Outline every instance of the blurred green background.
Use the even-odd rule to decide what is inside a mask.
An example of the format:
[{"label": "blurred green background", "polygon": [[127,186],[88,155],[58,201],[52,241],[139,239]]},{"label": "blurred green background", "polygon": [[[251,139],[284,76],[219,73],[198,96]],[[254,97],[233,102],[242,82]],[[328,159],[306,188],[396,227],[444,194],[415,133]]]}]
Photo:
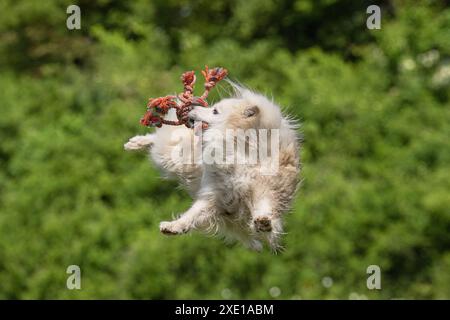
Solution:
[{"label": "blurred green background", "polygon": [[[450,298],[450,9],[447,1],[246,0],[182,1],[169,0],[139,1],[28,1],[0,0],[0,299],[60,298],[69,299],[93,298],[146,299],[187,298],[339,299]],[[148,98],[180,91],[179,75],[185,70],[201,70],[204,65],[228,67],[231,78],[273,97],[303,122],[303,184],[286,224],[285,251],[279,255],[251,252],[238,245],[225,245],[220,239],[196,234],[171,238],[160,235],[157,223],[187,209],[192,201],[174,182],[164,181],[142,153],[124,153],[123,144],[129,137],[150,131],[138,124]],[[82,291],[66,289],[67,265],[78,264],[82,271]],[[379,4],[382,10],[381,30],[366,29],[366,8],[371,4]],[[72,3],[81,6],[81,30],[66,29],[66,7]],[[366,268],[372,264],[381,266],[383,290],[368,290]],[[212,101],[216,101],[228,91],[226,84],[214,92]]]}]

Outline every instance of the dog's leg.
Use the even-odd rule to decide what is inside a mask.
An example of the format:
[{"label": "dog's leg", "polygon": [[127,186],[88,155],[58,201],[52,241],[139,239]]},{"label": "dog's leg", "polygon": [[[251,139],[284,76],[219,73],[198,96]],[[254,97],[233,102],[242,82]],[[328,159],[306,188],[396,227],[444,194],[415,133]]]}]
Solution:
[{"label": "dog's leg", "polygon": [[251,227],[257,238],[262,238],[266,240],[274,253],[279,252],[282,248],[279,243],[279,239],[283,233],[283,225],[281,216],[277,212],[273,198],[266,194],[266,196],[262,196],[253,204],[251,212],[252,218]]},{"label": "dog's leg", "polygon": [[256,232],[268,232],[272,231],[272,212],[273,210],[271,200],[267,197],[263,197],[256,202],[253,207],[252,213],[252,221],[251,225],[253,230]]},{"label": "dog's leg", "polygon": [[276,253],[282,250],[283,248],[280,244],[280,240],[281,236],[284,232],[283,231],[283,225],[281,217],[276,217],[271,219],[271,225],[272,229],[270,232],[266,232],[264,235],[271,249],[274,253]]},{"label": "dog's leg", "polygon": [[165,234],[170,235],[176,235],[186,233],[193,229],[207,230],[214,226],[214,219],[217,215],[216,214],[216,208],[212,200],[204,199],[200,199],[195,201],[191,208],[188,210],[177,219],[173,221],[160,223],[160,231]]},{"label": "dog's leg", "polygon": [[138,135],[131,138],[129,140],[125,145],[124,143],[124,149],[128,151],[135,150],[149,149],[155,142],[156,135],[154,134],[148,134],[146,135]]}]

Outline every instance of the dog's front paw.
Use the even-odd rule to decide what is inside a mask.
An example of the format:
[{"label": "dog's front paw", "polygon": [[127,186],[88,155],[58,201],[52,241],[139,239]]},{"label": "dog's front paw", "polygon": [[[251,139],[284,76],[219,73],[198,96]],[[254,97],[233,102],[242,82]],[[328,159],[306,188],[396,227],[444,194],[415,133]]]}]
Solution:
[{"label": "dog's front paw", "polygon": [[160,228],[160,232],[167,235],[177,235],[185,233],[189,230],[183,226],[176,221],[171,221],[173,222],[161,222],[159,228]]},{"label": "dog's front paw", "polygon": [[124,149],[128,151],[135,150],[139,150],[143,149],[148,148],[154,143],[154,140],[152,135],[148,135],[144,136],[137,136],[130,138],[128,142],[124,144]]},{"label": "dog's front paw", "polygon": [[256,217],[253,221],[255,231],[260,232],[268,232],[272,231],[272,225],[270,217],[266,216],[258,216],[260,217]]}]

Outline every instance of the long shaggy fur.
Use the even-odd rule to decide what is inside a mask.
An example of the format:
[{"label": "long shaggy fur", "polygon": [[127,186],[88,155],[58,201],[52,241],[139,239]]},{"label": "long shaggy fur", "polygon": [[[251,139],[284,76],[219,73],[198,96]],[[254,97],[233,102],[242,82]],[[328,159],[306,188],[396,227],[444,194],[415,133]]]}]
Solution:
[{"label": "long shaggy fur", "polygon": [[[265,97],[231,82],[235,92],[232,98],[223,99],[209,108],[195,107],[188,115],[192,121],[206,121],[210,127],[202,133],[203,139],[196,139],[196,134],[200,133],[198,127],[194,130],[183,127],[164,126],[156,130],[154,134],[133,137],[125,145],[125,150],[137,150],[149,148],[152,161],[169,177],[176,177],[187,189],[194,200],[191,208],[174,220],[160,223],[161,233],[172,235],[182,234],[194,230],[221,235],[231,241],[238,240],[249,248],[260,251],[263,242],[267,242],[274,252],[280,249],[280,238],[283,233],[283,215],[289,210],[299,184],[300,164],[299,154],[300,142],[298,134],[298,123],[282,113],[280,107]],[[278,172],[274,175],[263,175],[261,169],[265,164],[262,159],[255,164],[223,163],[206,164],[200,161],[201,153],[190,153],[191,161],[186,163],[173,156],[184,146],[188,149],[193,144],[203,152],[225,144],[226,129],[278,129],[279,135]],[[247,144],[252,143],[238,136],[234,138],[234,144],[242,143]],[[174,117],[174,113],[167,116]]]}]

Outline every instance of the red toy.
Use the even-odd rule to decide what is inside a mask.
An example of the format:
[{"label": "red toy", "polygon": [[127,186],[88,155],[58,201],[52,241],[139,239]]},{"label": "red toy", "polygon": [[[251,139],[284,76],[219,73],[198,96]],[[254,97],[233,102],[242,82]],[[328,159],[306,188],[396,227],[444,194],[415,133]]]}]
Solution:
[{"label": "red toy", "polygon": [[[188,121],[188,113],[193,109],[194,105],[200,105],[204,107],[208,107],[208,104],[206,100],[210,90],[221,80],[227,76],[228,72],[226,69],[218,67],[210,70],[207,65],[202,73],[205,79],[205,92],[199,97],[193,96],[193,91],[196,80],[195,72],[193,71],[184,72],[181,78],[184,86],[184,92],[179,94],[178,96],[169,95],[164,97],[154,98],[150,98],[147,107],[147,111],[140,121],[141,124],[148,127],[153,126],[160,127],[164,124],[171,125],[186,125],[186,127],[191,128],[191,126]],[[172,121],[163,118],[171,108],[176,109],[176,113],[178,120]],[[207,128],[207,124],[203,122],[203,128]]]}]

